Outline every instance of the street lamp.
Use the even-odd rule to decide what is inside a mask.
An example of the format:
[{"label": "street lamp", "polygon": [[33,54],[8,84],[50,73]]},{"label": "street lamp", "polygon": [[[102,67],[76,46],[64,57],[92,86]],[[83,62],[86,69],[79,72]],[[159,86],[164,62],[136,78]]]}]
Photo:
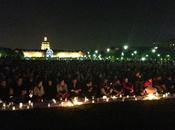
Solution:
[{"label": "street lamp", "polygon": [[98,52],[98,50],[95,50],[96,55]]},{"label": "street lamp", "polygon": [[154,53],[157,51],[154,49],[151,50],[153,54]]},{"label": "street lamp", "polygon": [[137,54],[137,51],[135,49],[134,54]]},{"label": "street lamp", "polygon": [[109,52],[110,52],[110,48],[107,48],[106,51]]},{"label": "street lamp", "polygon": [[126,50],[128,49],[128,45],[124,45],[123,47],[125,51]]}]

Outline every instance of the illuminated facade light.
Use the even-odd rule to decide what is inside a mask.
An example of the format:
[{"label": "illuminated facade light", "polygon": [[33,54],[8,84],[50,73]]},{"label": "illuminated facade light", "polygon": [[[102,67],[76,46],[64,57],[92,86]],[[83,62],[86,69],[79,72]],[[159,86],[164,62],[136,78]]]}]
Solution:
[{"label": "illuminated facade light", "polygon": [[41,44],[41,50],[45,50],[50,49],[50,42],[47,41],[47,37],[44,37],[44,40]]}]

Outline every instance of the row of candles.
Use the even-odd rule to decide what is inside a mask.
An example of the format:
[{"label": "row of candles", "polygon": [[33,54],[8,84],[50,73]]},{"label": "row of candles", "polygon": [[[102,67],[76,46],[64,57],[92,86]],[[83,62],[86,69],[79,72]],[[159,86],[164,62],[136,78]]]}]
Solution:
[{"label": "row of candles", "polygon": [[[163,98],[171,98],[175,97],[169,94],[171,93],[166,93],[162,95],[161,96],[156,94],[147,94],[149,95],[142,97],[144,96],[134,96],[136,95],[130,96],[129,95],[125,96],[121,95],[117,96],[109,96],[111,97],[104,96],[100,98],[95,98],[93,95],[91,99],[86,98],[88,97],[82,98],[74,97],[74,98],[69,100],[67,99],[64,100],[60,99],[59,101],[55,99],[50,100],[52,101],[47,101],[47,103],[42,99],[40,103],[38,103],[40,107],[42,105],[44,107],[70,107],[82,105],[84,104],[99,103],[111,102],[120,101],[124,102],[125,101],[130,101],[147,100],[157,100]],[[0,110],[13,110],[11,111],[18,110],[23,110],[28,109],[37,108],[38,105],[36,105],[37,103],[34,104],[30,99],[27,103],[23,103],[21,102],[17,104],[16,104],[12,102],[6,103],[1,101],[0,103],[1,105]]]}]

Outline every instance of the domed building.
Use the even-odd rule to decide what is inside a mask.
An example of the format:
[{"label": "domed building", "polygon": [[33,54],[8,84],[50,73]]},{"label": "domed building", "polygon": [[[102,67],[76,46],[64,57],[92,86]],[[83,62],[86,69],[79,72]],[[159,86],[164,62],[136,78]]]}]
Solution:
[{"label": "domed building", "polygon": [[33,59],[44,59],[48,58],[57,59],[78,59],[84,56],[84,53],[83,52],[78,50],[79,51],[71,51],[73,50],[69,51],[59,50],[51,49],[50,42],[49,42],[47,37],[45,36],[42,42],[41,41],[41,46],[40,50],[32,50],[26,49],[20,50],[23,52],[24,56],[24,58]]}]

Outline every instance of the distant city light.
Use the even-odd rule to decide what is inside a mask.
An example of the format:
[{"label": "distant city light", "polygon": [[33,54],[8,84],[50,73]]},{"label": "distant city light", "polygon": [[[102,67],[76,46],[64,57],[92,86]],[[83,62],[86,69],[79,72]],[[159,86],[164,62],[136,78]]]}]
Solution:
[{"label": "distant city light", "polygon": [[160,57],[160,54],[157,54],[158,57]]},{"label": "distant city light", "polygon": [[134,54],[137,54],[137,51],[135,49]]}]

